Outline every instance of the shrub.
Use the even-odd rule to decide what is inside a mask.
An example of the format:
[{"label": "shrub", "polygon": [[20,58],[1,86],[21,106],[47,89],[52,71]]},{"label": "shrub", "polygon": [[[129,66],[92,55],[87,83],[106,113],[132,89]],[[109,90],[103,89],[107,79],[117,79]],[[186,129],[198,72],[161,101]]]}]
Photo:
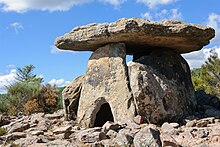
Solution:
[{"label": "shrub", "polygon": [[2,136],[6,134],[7,134],[7,129],[5,128],[0,127],[0,136]]}]

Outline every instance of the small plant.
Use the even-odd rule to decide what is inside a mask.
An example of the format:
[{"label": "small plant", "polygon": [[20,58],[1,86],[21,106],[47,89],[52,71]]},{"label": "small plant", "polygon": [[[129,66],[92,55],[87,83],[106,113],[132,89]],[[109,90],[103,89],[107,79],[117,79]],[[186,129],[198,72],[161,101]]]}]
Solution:
[{"label": "small plant", "polygon": [[7,134],[7,129],[5,128],[0,127],[0,136],[2,136],[6,134]]}]

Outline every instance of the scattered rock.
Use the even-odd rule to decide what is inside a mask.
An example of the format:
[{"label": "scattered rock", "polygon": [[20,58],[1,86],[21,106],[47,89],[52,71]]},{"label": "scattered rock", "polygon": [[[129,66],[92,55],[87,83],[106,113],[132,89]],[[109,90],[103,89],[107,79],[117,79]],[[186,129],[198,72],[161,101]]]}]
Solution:
[{"label": "scattered rock", "polygon": [[168,135],[176,135],[178,133],[177,130],[173,127],[174,126],[170,124],[166,122],[167,123],[164,123],[161,127],[161,132]]},{"label": "scattered rock", "polygon": [[60,134],[68,132],[70,132],[72,128],[69,124],[69,126],[59,127],[53,130],[53,133],[56,134]]},{"label": "scattered rock", "polygon": [[143,146],[148,146],[161,147],[162,145],[160,138],[160,134],[159,130],[155,129],[157,128],[146,127],[142,129],[141,128],[140,132],[137,133],[134,138],[133,143],[134,141],[134,146],[138,146],[136,147]]},{"label": "scattered rock", "polygon": [[30,124],[28,123],[23,123],[17,122],[19,123],[14,123],[8,131],[8,133],[17,132],[21,132],[29,128]]},{"label": "scattered rock", "polygon": [[107,135],[107,137],[111,139],[116,138],[117,134],[117,132],[113,130],[109,130],[106,135]]},{"label": "scattered rock", "polygon": [[108,121],[102,126],[102,131],[105,132],[109,132],[107,131],[112,130],[116,131],[122,127],[117,123],[115,123]]}]

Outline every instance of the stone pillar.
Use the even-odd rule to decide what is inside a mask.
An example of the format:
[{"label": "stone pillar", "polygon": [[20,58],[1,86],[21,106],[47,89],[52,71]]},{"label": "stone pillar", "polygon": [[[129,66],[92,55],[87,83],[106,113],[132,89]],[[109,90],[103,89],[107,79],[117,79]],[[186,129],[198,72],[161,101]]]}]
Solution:
[{"label": "stone pillar", "polygon": [[85,77],[85,82],[84,82],[80,98],[79,106],[78,111],[78,122],[84,127],[93,127],[96,117],[96,115],[100,109],[103,104],[108,103],[110,106],[115,122],[122,121],[129,119],[133,119],[135,112],[135,108],[132,96],[129,87],[127,66],[126,65],[126,49],[124,43],[113,43],[97,49],[91,56],[88,63],[87,71]]},{"label": "stone pillar", "polygon": [[196,102],[193,85],[192,84],[189,66],[185,60],[177,52],[170,50],[156,50],[156,49],[149,54],[150,55],[143,56],[137,60],[129,64],[129,74],[131,87],[137,110],[137,113],[142,116],[145,122],[155,123],[158,124],[167,121],[177,121],[181,118],[195,111],[196,106]]}]

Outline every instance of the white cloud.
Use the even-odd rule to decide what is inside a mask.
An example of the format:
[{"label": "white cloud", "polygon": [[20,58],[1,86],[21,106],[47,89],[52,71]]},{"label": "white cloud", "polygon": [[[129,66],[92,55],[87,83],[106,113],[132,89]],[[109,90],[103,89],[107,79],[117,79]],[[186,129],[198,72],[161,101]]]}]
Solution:
[{"label": "white cloud", "polygon": [[54,86],[54,85],[58,87],[63,87],[68,85],[69,84],[71,83],[68,81],[63,80],[65,79],[53,79],[47,83],[51,84],[50,85]]},{"label": "white cloud", "polygon": [[211,41],[214,43],[220,43],[220,15],[219,15],[215,13],[211,13],[208,18],[208,20],[207,25],[213,27],[214,28],[216,32],[216,37]]},{"label": "white cloud", "polygon": [[147,6],[152,9],[156,7],[158,5],[164,5],[176,2],[176,0],[137,0],[138,3],[142,3],[146,5]]},{"label": "white cloud", "polygon": [[141,14],[141,17],[149,20],[157,21],[170,19],[171,20],[182,20],[183,18],[182,14],[178,9],[174,9],[166,10],[168,9],[164,9],[159,12],[155,13],[150,13],[148,12]]},{"label": "white cloud", "polygon": [[18,22],[13,22],[15,23],[12,23],[11,22],[10,27],[14,29],[16,34],[18,34],[19,29],[23,29],[23,25],[22,24]]},{"label": "white cloud", "polygon": [[214,50],[215,51],[218,53],[218,57],[220,58],[220,46],[215,46],[211,48],[205,48],[199,51],[191,52],[192,53],[183,54],[183,56],[187,61],[190,66],[191,69],[196,68],[197,68],[201,67],[202,63],[203,65],[204,63],[210,55],[211,53],[210,51]]},{"label": "white cloud", "polygon": [[16,82],[17,81],[16,78],[16,70],[14,69],[12,69],[9,74],[3,75],[4,74],[0,75],[0,95],[2,93],[6,93],[7,92],[6,87],[7,86],[8,86]]},{"label": "white cloud", "polygon": [[[0,6],[3,5],[0,8],[1,9],[4,11],[17,11],[15,12],[21,13],[25,12],[29,10],[33,10],[52,11],[66,11],[70,9],[75,5],[78,5],[95,1],[95,0],[0,0]],[[117,6],[126,1],[127,0],[97,0],[98,1],[111,4],[115,6]]]},{"label": "white cloud", "polygon": [[141,17],[148,20],[153,20],[153,16],[148,12],[144,13],[143,14],[142,12]]},{"label": "white cloud", "polygon": [[61,50],[59,49],[55,46],[50,46],[51,50],[51,54],[57,54],[63,52],[67,52],[75,54],[79,52],[78,51],[66,50]]}]

